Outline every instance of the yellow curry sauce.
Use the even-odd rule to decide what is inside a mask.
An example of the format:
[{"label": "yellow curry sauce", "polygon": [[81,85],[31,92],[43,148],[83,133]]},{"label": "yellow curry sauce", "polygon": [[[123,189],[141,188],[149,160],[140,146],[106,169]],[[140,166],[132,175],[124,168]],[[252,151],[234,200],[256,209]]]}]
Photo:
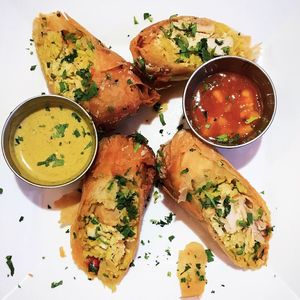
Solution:
[{"label": "yellow curry sauce", "polygon": [[11,153],[14,153],[15,162],[21,173],[27,180],[47,185],[54,185],[68,182],[77,177],[88,165],[93,155],[94,146],[95,140],[86,121],[76,112],[68,108],[56,107],[46,107],[32,113],[21,122],[15,132],[13,143],[11,143]]}]

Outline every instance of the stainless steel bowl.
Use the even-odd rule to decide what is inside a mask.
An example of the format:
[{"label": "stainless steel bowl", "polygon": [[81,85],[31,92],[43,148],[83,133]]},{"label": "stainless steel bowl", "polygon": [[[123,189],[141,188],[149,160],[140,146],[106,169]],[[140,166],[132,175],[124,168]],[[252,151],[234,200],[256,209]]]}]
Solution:
[{"label": "stainless steel bowl", "polygon": [[[85,174],[90,167],[97,153],[98,142],[97,131],[92,119],[86,111],[79,105],[73,101],[64,97],[51,95],[45,95],[41,96],[33,97],[25,101],[18,106],[11,112],[6,121],[3,128],[1,142],[3,154],[7,164],[17,177],[34,186],[46,188],[55,188],[64,186],[70,184],[79,179]],[[21,169],[17,166],[10,149],[13,147],[9,147],[14,143],[14,136],[17,128],[21,121],[32,113],[40,109],[47,107],[52,107],[55,106],[60,106],[71,109],[82,117],[88,126],[90,130],[93,141],[93,154],[87,166],[75,177],[67,181],[60,184],[42,184],[32,178],[28,178],[22,174]],[[33,149],[33,151],[38,151],[38,149]]]},{"label": "stainless steel bowl", "polygon": [[[188,124],[197,137],[198,137],[205,142],[214,146],[225,148],[235,148],[247,145],[261,137],[267,130],[273,121],[276,111],[277,101],[275,88],[268,74],[259,66],[255,63],[244,58],[233,56],[223,56],[210,60],[202,65],[192,74],[185,87],[183,95],[183,111]],[[254,132],[246,138],[235,144],[229,145],[210,140],[204,137],[195,129],[191,116],[192,105],[194,92],[202,81],[208,77],[208,76],[220,72],[231,72],[240,74],[246,76],[256,84],[260,91],[262,98],[262,116],[258,123]]]}]

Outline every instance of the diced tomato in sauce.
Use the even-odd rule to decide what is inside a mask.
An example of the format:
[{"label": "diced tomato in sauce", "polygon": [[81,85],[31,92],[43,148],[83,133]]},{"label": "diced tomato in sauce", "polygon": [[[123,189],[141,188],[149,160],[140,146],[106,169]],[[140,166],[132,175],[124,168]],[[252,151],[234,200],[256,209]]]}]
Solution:
[{"label": "diced tomato in sauce", "polygon": [[252,134],[260,119],[262,112],[261,95],[259,90],[255,83],[245,76],[236,73],[226,72],[212,74],[204,81],[200,83],[199,87],[195,91],[192,103],[192,118],[193,126],[198,130],[201,135],[210,140],[216,140],[222,143],[234,143],[243,139]]},{"label": "diced tomato in sauce", "polygon": [[99,269],[100,263],[99,259],[97,258],[88,256],[86,260],[86,264],[88,268],[88,271],[93,273],[97,274]]}]

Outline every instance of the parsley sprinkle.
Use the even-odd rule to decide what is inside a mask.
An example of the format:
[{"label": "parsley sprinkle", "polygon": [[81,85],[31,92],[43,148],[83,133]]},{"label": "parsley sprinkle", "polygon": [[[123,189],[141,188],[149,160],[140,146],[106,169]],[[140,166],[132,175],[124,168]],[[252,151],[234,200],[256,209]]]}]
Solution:
[{"label": "parsley sprinkle", "polygon": [[134,20],[134,25],[135,25],[139,24],[137,19],[134,15],[133,22]]},{"label": "parsley sprinkle", "polygon": [[78,129],[76,129],[73,131],[73,134],[77,139],[80,135],[81,137],[81,135]]},{"label": "parsley sprinkle", "polygon": [[3,188],[0,188],[0,194],[3,194]]},{"label": "parsley sprinkle", "polygon": [[22,215],[19,219],[19,222],[21,222],[25,219],[24,218]]},{"label": "parsley sprinkle", "polygon": [[34,71],[36,69],[37,65],[33,65],[30,67],[30,71]]},{"label": "parsley sprinkle", "polygon": [[155,225],[160,225],[158,226],[163,227],[170,224],[173,221],[173,217],[176,215],[174,213],[170,212],[169,215],[164,217],[164,220],[155,220],[151,219],[150,222]]},{"label": "parsley sprinkle", "polygon": [[133,83],[134,82],[130,79],[128,79],[127,82],[128,85],[132,85]]}]

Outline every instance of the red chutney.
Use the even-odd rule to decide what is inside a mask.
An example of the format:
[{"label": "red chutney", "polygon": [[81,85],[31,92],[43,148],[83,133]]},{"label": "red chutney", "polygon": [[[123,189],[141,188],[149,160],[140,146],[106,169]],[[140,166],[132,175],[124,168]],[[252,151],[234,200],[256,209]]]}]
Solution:
[{"label": "red chutney", "polygon": [[211,75],[201,83],[195,92],[192,105],[192,119],[193,125],[199,133],[207,139],[227,144],[235,144],[246,138],[253,132],[261,117],[262,109],[260,92],[256,84],[244,76],[236,73],[224,72]]}]

